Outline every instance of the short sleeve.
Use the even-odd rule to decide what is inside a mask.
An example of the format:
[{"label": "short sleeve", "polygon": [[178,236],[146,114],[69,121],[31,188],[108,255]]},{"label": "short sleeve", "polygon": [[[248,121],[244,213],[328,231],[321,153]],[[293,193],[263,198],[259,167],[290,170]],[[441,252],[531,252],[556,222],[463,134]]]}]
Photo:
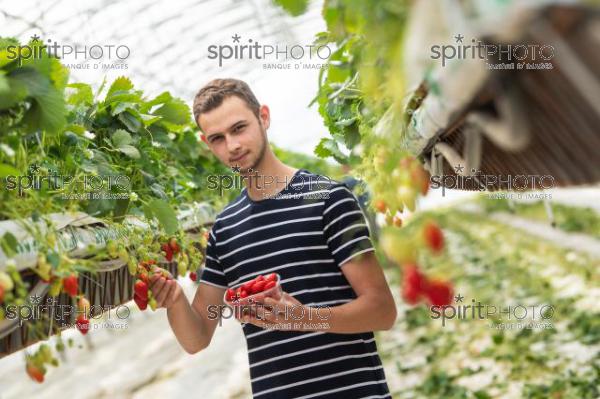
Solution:
[{"label": "short sleeve", "polygon": [[348,261],[355,257],[370,251],[375,251],[371,241],[369,228],[364,214],[358,203],[356,196],[350,191],[346,185],[339,183],[332,186],[329,191],[329,195],[325,202],[323,212],[323,229],[327,244],[336,263],[340,267]]},{"label": "short sleeve", "polygon": [[216,238],[211,227],[206,250],[205,263],[202,269],[199,281],[221,288],[228,288],[227,282],[225,277],[225,273],[216,253]]}]

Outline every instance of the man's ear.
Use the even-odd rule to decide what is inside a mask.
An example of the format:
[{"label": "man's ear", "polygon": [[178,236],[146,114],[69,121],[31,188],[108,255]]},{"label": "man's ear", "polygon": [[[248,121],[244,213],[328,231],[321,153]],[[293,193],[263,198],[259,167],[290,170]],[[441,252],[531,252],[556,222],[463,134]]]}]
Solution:
[{"label": "man's ear", "polygon": [[264,104],[260,106],[259,111],[259,116],[262,123],[266,131],[269,128],[270,124],[270,111],[268,106]]}]

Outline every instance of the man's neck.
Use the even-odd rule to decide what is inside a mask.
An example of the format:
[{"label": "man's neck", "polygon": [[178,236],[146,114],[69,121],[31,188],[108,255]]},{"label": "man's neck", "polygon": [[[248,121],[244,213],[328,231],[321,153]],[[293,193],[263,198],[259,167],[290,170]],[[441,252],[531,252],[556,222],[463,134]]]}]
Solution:
[{"label": "man's neck", "polygon": [[285,165],[271,153],[267,153],[260,164],[256,166],[256,170],[247,176],[248,178],[244,180],[249,196],[252,200],[259,201],[277,194],[282,191],[291,180],[298,169]]}]

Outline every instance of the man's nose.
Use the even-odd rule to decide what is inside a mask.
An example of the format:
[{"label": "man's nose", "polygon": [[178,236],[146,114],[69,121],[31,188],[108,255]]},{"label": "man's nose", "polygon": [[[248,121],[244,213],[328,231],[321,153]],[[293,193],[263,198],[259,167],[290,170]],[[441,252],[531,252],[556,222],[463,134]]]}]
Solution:
[{"label": "man's nose", "polygon": [[237,139],[230,136],[230,137],[227,138],[227,142],[228,150],[230,153],[236,153],[239,149],[241,147],[238,140]]}]

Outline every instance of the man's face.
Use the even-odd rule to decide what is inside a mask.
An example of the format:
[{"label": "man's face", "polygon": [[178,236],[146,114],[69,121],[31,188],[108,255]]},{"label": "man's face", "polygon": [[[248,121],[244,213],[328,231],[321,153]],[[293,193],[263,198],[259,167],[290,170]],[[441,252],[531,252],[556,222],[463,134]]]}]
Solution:
[{"label": "man's face", "polygon": [[231,96],[224,99],[221,105],[215,109],[199,115],[198,121],[206,137],[206,141],[210,150],[217,156],[219,160],[230,167],[239,166],[241,173],[247,172],[249,168],[255,169],[264,155],[267,143],[266,138],[266,130],[269,125],[269,109],[264,105],[260,107],[260,121],[242,99],[236,96]]}]

